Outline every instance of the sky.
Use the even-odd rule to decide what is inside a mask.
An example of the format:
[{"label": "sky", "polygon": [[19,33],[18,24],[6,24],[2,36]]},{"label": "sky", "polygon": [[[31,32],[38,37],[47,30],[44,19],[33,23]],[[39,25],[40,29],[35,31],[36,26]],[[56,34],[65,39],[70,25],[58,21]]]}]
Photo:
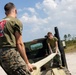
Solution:
[{"label": "sky", "polygon": [[[23,23],[23,29],[22,33],[23,31],[22,37],[23,35],[23,40],[24,42],[34,40],[32,39],[43,38],[49,31],[52,32],[54,35],[55,31],[54,33],[54,27],[58,27],[61,39],[63,39],[64,35],[67,34],[71,34],[71,36],[76,36],[76,32],[75,34],[76,30],[76,0],[11,0],[11,2],[13,2],[15,5],[18,11],[18,16],[19,20]],[[5,17],[4,6],[6,3],[10,2],[10,0],[0,0],[0,20]]]}]

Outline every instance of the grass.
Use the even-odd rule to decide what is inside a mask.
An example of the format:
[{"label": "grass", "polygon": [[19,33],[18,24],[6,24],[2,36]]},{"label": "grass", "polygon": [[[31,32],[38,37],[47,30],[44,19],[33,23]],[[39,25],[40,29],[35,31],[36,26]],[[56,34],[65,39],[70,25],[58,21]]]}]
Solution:
[{"label": "grass", "polygon": [[64,49],[65,51],[65,53],[69,53],[76,52],[76,43],[74,44],[73,44],[69,46],[68,46]]}]

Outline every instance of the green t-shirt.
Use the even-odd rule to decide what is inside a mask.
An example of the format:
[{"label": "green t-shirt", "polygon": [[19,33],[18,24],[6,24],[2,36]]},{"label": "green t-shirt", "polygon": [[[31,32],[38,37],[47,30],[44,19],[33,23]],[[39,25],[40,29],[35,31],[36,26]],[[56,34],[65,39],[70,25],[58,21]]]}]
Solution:
[{"label": "green t-shirt", "polygon": [[[6,21],[5,25],[4,26],[3,33],[3,37],[0,37],[0,48],[5,47],[16,47],[16,45],[15,32],[18,31],[21,35],[22,33],[22,23],[16,18],[11,17],[9,16],[10,17],[5,17],[2,21],[4,20]],[[0,21],[0,22],[1,22],[1,21]]]},{"label": "green t-shirt", "polygon": [[49,43],[52,49],[54,49],[56,45],[55,42],[59,40],[55,37],[53,39],[49,39],[48,37],[47,42],[48,43]]}]

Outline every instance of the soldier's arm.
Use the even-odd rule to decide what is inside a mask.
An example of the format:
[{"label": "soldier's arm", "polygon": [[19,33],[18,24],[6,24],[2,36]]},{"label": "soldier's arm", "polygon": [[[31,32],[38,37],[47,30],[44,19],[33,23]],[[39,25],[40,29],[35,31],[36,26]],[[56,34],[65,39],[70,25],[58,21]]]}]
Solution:
[{"label": "soldier's arm", "polygon": [[32,71],[33,71],[32,66],[29,62],[27,57],[24,45],[22,40],[22,36],[17,30],[15,33],[16,40],[17,48],[20,54],[26,63],[28,67],[29,70]]},{"label": "soldier's arm", "polygon": [[56,53],[58,53],[58,42],[56,40],[55,45],[56,43]]},{"label": "soldier's arm", "polygon": [[53,54],[51,47],[49,43],[48,42],[48,46],[51,54],[52,52]]}]

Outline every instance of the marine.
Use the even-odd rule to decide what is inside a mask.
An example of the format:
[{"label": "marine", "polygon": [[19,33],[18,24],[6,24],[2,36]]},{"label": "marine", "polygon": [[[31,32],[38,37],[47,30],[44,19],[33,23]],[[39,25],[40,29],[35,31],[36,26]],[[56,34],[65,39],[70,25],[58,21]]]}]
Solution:
[{"label": "marine", "polygon": [[23,26],[19,19],[17,17],[17,10],[15,6],[12,2],[8,2],[10,3],[7,3],[4,7],[6,17],[1,20],[0,23],[0,62],[2,67],[6,72],[8,75],[31,75],[31,73],[29,72],[33,71],[33,67],[30,63],[27,57],[26,52],[22,39],[22,32]]}]

